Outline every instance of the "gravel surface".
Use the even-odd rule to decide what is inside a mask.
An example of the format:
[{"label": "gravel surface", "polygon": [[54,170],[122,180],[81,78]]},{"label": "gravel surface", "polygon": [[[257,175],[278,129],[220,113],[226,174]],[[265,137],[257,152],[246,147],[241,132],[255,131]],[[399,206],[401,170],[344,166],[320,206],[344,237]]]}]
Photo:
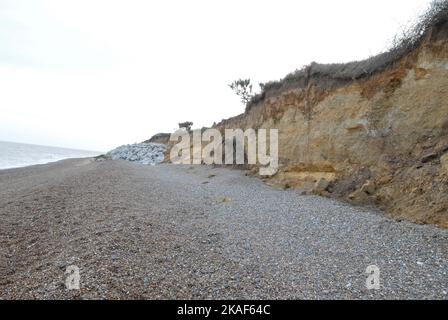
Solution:
[{"label": "gravel surface", "polygon": [[[74,159],[46,165],[0,171],[0,298],[117,299],[267,299],[432,299],[448,299],[448,230],[389,220],[375,210],[356,207],[321,197],[299,195],[299,191],[274,189],[255,178],[247,177],[241,171],[222,168],[164,165],[148,166],[122,161],[95,162],[91,159]],[[380,269],[381,290],[366,290],[366,267],[376,264]],[[80,268],[80,290],[67,290],[65,286],[66,268],[74,264]]]}]

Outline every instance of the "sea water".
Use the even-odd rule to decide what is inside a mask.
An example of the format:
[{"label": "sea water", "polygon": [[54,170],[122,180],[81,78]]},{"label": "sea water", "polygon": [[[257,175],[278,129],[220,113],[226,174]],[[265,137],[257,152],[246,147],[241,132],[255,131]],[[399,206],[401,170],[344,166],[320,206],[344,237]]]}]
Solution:
[{"label": "sea water", "polygon": [[46,146],[35,145],[0,141],[0,169],[4,169],[22,167],[39,164],[43,164],[57,161],[70,158],[79,158],[92,157],[101,154],[101,152],[88,151]]}]

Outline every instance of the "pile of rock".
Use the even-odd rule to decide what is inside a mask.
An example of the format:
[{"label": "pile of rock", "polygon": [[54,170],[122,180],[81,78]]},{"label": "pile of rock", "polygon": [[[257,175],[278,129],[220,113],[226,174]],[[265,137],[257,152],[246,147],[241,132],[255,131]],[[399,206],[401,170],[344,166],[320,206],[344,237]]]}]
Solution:
[{"label": "pile of rock", "polygon": [[117,148],[107,153],[107,156],[114,160],[124,160],[150,165],[154,165],[160,163],[164,161],[164,154],[166,150],[166,146],[162,144],[152,143],[138,143],[140,144],[125,145]]}]

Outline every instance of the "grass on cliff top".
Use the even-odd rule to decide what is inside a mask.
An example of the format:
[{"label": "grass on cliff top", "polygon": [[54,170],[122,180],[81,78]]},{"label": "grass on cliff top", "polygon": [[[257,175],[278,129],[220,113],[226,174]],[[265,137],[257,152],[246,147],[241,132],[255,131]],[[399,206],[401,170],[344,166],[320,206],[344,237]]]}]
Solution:
[{"label": "grass on cliff top", "polygon": [[267,98],[287,90],[298,88],[305,88],[311,83],[325,89],[329,89],[346,85],[351,83],[359,79],[367,78],[379,72],[386,70],[403,57],[417,48],[428,35],[439,32],[443,37],[448,38],[448,0],[434,0],[428,9],[413,26],[403,32],[401,36],[396,36],[391,47],[388,51],[361,61],[357,61],[341,64],[321,64],[314,62],[306,66],[301,69],[289,74],[284,78],[278,81],[272,81],[261,85],[262,92],[252,97],[246,108],[246,113],[252,107]]}]

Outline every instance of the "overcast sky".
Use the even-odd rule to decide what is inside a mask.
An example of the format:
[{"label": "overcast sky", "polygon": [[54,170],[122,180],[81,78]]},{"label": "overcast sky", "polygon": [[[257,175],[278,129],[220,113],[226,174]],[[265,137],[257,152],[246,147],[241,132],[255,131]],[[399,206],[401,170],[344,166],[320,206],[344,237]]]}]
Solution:
[{"label": "overcast sky", "polygon": [[251,78],[255,83],[278,79],[312,61],[328,63],[363,59],[387,49],[392,37],[427,7],[431,0],[273,0],[269,1],[229,0],[178,0],[149,1],[122,0],[0,0],[0,140],[106,151],[122,144],[140,142],[159,132],[170,132],[176,128],[178,122],[193,121],[196,127],[209,126],[215,121],[242,113],[245,109],[227,85],[237,78]]}]

